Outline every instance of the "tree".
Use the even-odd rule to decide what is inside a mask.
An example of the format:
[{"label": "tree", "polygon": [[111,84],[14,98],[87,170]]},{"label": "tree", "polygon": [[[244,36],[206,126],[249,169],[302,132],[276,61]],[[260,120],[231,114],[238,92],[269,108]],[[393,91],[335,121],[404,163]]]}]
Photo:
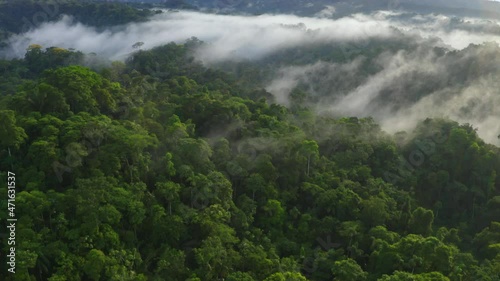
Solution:
[{"label": "tree", "polygon": [[179,193],[181,189],[180,185],[173,182],[158,182],[160,183],[156,183],[156,192],[159,196],[161,198],[167,201],[168,203],[169,210],[169,214],[172,215],[172,203],[178,200],[179,198]]},{"label": "tree", "polygon": [[283,272],[277,272],[279,273],[275,273],[263,280],[266,281],[307,281],[307,280],[302,274],[294,272],[287,272],[281,273]]},{"label": "tree", "polygon": [[11,110],[0,110],[0,135],[2,136],[0,140],[0,146],[7,147],[9,151],[10,156],[10,147],[18,148],[25,140],[28,137],[23,128],[16,125],[16,119],[15,112]]},{"label": "tree", "polygon": [[233,272],[235,273],[231,273],[226,280],[229,281],[255,281],[255,280],[249,273],[239,272]]},{"label": "tree", "polygon": [[231,248],[231,244],[236,243],[236,238],[234,238],[230,241],[223,241],[224,238],[222,238],[215,236],[210,236],[202,242],[202,247],[195,249],[195,253],[196,259],[202,269],[204,274],[208,279],[217,278],[225,278],[230,272],[234,271],[234,267],[240,256]]},{"label": "tree", "polygon": [[313,140],[306,140],[302,142],[300,149],[301,153],[302,153],[306,156],[307,160],[307,166],[306,175],[309,176],[311,161],[319,157],[319,147],[317,143]]},{"label": "tree", "polygon": [[171,278],[182,278],[186,271],[186,266],[185,261],[186,257],[184,251],[175,249],[168,246],[165,246],[160,256],[158,261],[156,263],[155,273],[158,278],[161,278],[168,275]]},{"label": "tree", "polygon": [[333,269],[332,267],[332,272],[335,276],[334,280],[343,281],[363,281],[367,279],[367,273],[363,271],[361,267],[352,259],[345,259],[347,260],[335,261]]},{"label": "tree", "polygon": [[92,249],[87,255],[86,258],[86,262],[84,266],[84,271],[92,280],[96,281],[100,280],[102,272],[104,268],[106,260],[106,258],[105,254],[101,251],[96,249]]},{"label": "tree", "polygon": [[500,252],[500,246],[499,248],[500,240],[500,222],[491,222],[489,226],[483,229],[481,232],[477,233],[472,242],[475,248],[475,250],[479,255],[480,257],[487,258],[493,258],[497,256]]},{"label": "tree", "polygon": [[120,86],[116,83],[112,83],[90,69],[79,66],[71,66],[45,71],[42,78],[43,82],[54,87],[63,93],[66,101],[69,104],[71,112],[76,113],[84,111],[96,114],[100,112],[111,113],[116,109],[116,100],[121,94]]},{"label": "tree", "polygon": [[389,214],[387,210],[386,203],[384,199],[377,197],[373,196],[368,199],[361,202],[361,206],[362,210],[361,212],[361,216],[363,220],[367,226],[371,227],[379,225],[384,225],[387,219],[389,219]]},{"label": "tree", "polygon": [[381,278],[377,280],[382,281],[435,281],[449,281],[450,279],[438,272],[434,272],[419,274],[412,274],[407,272],[397,271],[392,275],[385,275]]},{"label": "tree", "polygon": [[432,232],[432,227],[434,219],[434,215],[432,211],[431,210],[427,210],[421,207],[419,207],[413,211],[412,216],[409,223],[409,228],[411,232],[411,233],[420,234],[426,236],[430,235]]},{"label": "tree", "polygon": [[285,209],[281,206],[281,202],[277,200],[273,199],[269,199],[266,204],[262,208],[263,213],[262,216],[262,220],[263,226],[270,229],[274,229],[278,228],[283,225],[285,217]]}]

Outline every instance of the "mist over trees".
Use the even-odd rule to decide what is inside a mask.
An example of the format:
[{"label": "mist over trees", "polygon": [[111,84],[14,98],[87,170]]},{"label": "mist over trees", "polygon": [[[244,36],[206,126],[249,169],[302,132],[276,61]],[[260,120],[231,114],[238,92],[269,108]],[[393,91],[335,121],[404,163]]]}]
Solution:
[{"label": "mist over trees", "polygon": [[[16,173],[16,274],[10,274],[6,262],[0,265],[2,280],[55,280],[293,281],[354,280],[364,281],[433,280],[438,281],[500,280],[500,159],[498,114],[495,108],[500,104],[497,81],[500,49],[496,43],[473,44],[463,49],[452,48],[439,39],[416,36],[394,29],[389,37],[374,36],[362,41],[318,40],[306,45],[287,45],[247,59],[234,59],[233,53],[213,61],[203,61],[203,56],[216,44],[195,38],[148,47],[148,41],[134,40],[126,60],[110,60],[100,54],[57,46],[30,44],[21,58],[0,60],[0,178],[7,178],[8,171]],[[279,25],[280,30],[318,34],[306,24]],[[124,16],[116,21],[128,22],[127,7],[114,4],[117,10],[102,12]],[[0,233],[1,253],[9,252],[7,232]],[[477,28],[490,29],[492,25],[473,24]],[[7,185],[0,185],[0,194],[7,194]],[[0,208],[7,210],[7,200],[1,199]],[[6,221],[9,213],[1,211],[0,219]],[[463,21],[452,24],[470,26]]]}]

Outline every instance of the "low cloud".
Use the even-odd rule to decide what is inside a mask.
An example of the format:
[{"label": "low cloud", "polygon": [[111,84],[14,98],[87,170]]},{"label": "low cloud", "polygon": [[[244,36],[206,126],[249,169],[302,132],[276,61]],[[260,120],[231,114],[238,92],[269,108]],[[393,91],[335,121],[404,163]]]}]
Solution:
[{"label": "low cloud", "polygon": [[[279,51],[320,44],[336,46],[347,43],[349,47],[345,54],[349,62],[314,61],[303,65],[290,65],[280,68],[266,88],[276,96],[278,102],[287,104],[289,92],[299,85],[303,86],[320,101],[316,107],[319,111],[352,116],[373,116],[389,131],[408,129],[420,119],[436,116],[450,117],[461,122],[470,122],[479,128],[479,133],[489,142],[497,142],[496,137],[500,131],[500,114],[494,113],[500,102],[496,79],[500,74],[498,69],[500,53],[496,44],[500,41],[500,22],[491,19],[463,18],[434,14],[424,15],[401,11],[379,11],[368,14],[337,15],[335,7],[327,7],[315,17],[301,17],[293,15],[261,15],[257,16],[221,15],[187,11],[167,12],[155,16],[148,22],[131,24],[99,31],[93,28],[74,22],[68,17],[63,17],[59,22],[46,23],[31,31],[10,38],[8,48],[0,52],[0,57],[22,57],[29,44],[39,44],[45,47],[57,46],[67,48],[72,48],[115,60],[125,60],[134,50],[133,45],[137,42],[145,42],[141,49],[148,49],[171,42],[182,42],[194,36],[207,43],[195,52],[198,59],[209,65],[226,61],[261,60]],[[372,41],[388,42],[398,39],[416,42],[421,47],[387,51],[368,61],[377,71],[368,73],[362,69],[368,58],[361,56],[352,57],[350,52],[357,49],[361,51]],[[485,42],[496,43],[476,48],[467,46]],[[436,53],[434,47],[445,47],[444,55]]]},{"label": "low cloud", "polygon": [[[474,19],[459,20],[443,15],[415,15],[411,13],[380,11],[369,14],[354,14],[335,19],[315,17],[302,17],[291,15],[271,15],[249,16],[221,15],[187,11],[173,12],[167,11],[154,17],[148,22],[131,24],[102,31],[73,22],[70,17],[64,17],[58,22],[46,23],[31,31],[10,38],[10,47],[2,52],[5,57],[22,57],[27,47],[35,43],[47,47],[56,46],[76,49],[88,53],[93,52],[112,59],[123,59],[133,51],[131,45],[140,41],[145,43],[143,48],[147,49],[171,42],[182,42],[193,36],[210,43],[197,53],[200,59],[209,63],[229,59],[255,59],[284,48],[319,42],[347,42],[378,38],[389,38],[398,34],[396,30],[424,38],[437,37],[452,48],[461,49],[472,43],[481,43],[487,41],[500,41],[500,26],[497,21]],[[333,6],[328,6],[317,16],[328,16],[336,11]]]},{"label": "low cloud", "polygon": [[[369,75],[363,74],[363,59],[359,57],[350,63],[340,64],[322,62],[304,66],[284,67],[266,89],[278,96],[278,101],[288,101],[286,93],[303,83],[307,92],[312,96],[312,100],[320,100],[309,105],[321,113],[340,116],[372,117],[379,122],[386,131],[393,133],[403,130],[411,130],[418,122],[430,117],[450,118],[462,123],[469,123],[478,129],[479,135],[489,143],[498,143],[497,137],[500,133],[500,113],[496,109],[500,107],[500,83],[497,78],[500,74],[500,48],[496,43],[468,47],[463,50],[445,53],[437,52],[431,47],[422,47],[412,51],[402,50],[395,52],[384,52],[372,60],[369,64],[378,66],[379,70]],[[325,72],[320,78],[314,78]]]},{"label": "low cloud", "polygon": [[253,59],[262,57],[270,53],[283,48],[314,42],[342,40],[342,41],[359,40],[368,37],[388,37],[394,34],[389,21],[384,19],[361,15],[355,15],[334,20],[328,19],[300,17],[292,15],[239,16],[208,14],[196,12],[180,11],[182,12],[168,12],[155,16],[149,22],[131,24],[117,28],[100,31],[74,22],[68,17],[64,17],[58,22],[46,23],[26,33],[14,36],[9,41],[9,48],[2,52],[5,57],[22,57],[27,47],[31,44],[39,44],[45,47],[55,46],[80,50],[88,53],[92,52],[114,59],[122,59],[131,53],[133,44],[140,41],[145,43],[142,48],[146,49],[172,42],[182,42],[193,36],[210,44],[197,54],[203,61],[212,62],[228,59]]}]

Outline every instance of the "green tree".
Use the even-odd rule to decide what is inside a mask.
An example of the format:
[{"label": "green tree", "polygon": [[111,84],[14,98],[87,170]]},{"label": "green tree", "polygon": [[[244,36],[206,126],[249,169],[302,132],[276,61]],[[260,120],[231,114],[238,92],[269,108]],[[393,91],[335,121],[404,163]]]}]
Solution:
[{"label": "green tree", "polygon": [[409,229],[411,233],[420,234],[426,236],[430,235],[432,232],[432,227],[434,219],[434,215],[431,210],[427,210],[421,207],[419,207],[413,211],[409,224]]},{"label": "green tree", "polygon": [[363,281],[367,279],[367,273],[363,271],[361,267],[352,259],[345,259],[347,260],[336,261],[332,269],[332,273],[335,275],[334,280],[345,281]]},{"label": "green tree", "polygon": [[309,176],[310,171],[311,161],[319,157],[319,147],[315,140],[305,140],[301,143],[300,152],[300,153],[304,155],[306,157],[307,161],[306,175]]},{"label": "green tree", "polygon": [[0,141],[0,146],[9,148],[9,156],[10,154],[10,147],[18,148],[25,140],[28,137],[23,128],[16,125],[16,119],[15,112],[11,110],[0,110],[0,134],[2,137]]}]

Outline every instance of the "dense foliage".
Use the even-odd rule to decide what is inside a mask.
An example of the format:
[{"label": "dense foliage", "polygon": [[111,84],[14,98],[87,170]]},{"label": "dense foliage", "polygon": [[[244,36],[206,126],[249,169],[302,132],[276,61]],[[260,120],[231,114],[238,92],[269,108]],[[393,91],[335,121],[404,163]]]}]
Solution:
[{"label": "dense foliage", "polygon": [[[194,39],[180,45],[170,44],[148,51],[139,51],[125,63],[114,62],[104,69],[94,70],[78,65],[84,54],[63,49],[31,46],[22,60],[1,61],[0,140],[0,169],[3,179],[10,170],[17,174],[17,275],[5,275],[7,280],[224,280],[228,281],[343,280],[500,280],[500,149],[479,139],[473,126],[440,119],[426,119],[412,131],[389,136],[370,118],[335,118],[315,113],[301,103],[301,95],[297,92],[288,108],[274,103],[269,93],[252,85],[246,77],[204,67],[190,56],[190,50],[201,43]],[[2,253],[8,246],[2,233]],[[1,199],[0,209],[7,210],[6,201]],[[7,194],[5,185],[1,185],[0,194]],[[0,212],[2,221],[6,220],[6,212]],[[6,263],[0,269],[6,273]]]},{"label": "dense foliage", "polygon": [[128,5],[113,3],[105,3],[93,1],[59,0],[55,1],[45,0],[4,0],[0,2],[0,48],[5,45],[5,41],[10,35],[28,31],[35,28],[44,23],[58,21],[62,15],[67,15],[72,17],[76,21],[91,26],[99,28],[119,25],[131,22],[139,22],[147,20],[149,17],[162,11],[146,9],[137,9]]}]

